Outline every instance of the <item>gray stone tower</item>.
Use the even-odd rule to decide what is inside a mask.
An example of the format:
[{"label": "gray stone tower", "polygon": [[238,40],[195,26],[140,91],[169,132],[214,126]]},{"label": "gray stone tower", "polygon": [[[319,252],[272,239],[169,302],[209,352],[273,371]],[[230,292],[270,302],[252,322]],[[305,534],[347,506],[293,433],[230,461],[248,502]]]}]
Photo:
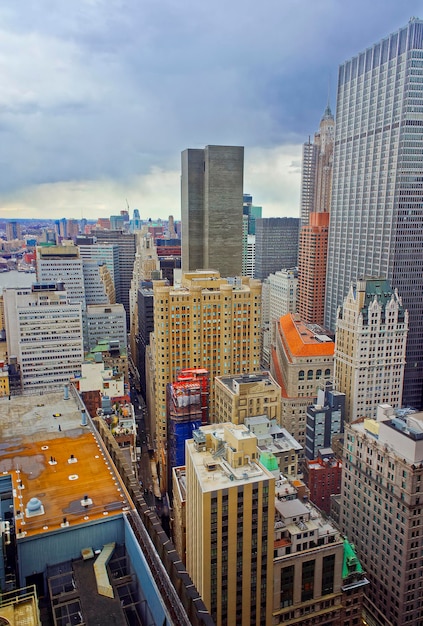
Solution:
[{"label": "gray stone tower", "polygon": [[233,146],[207,146],[203,149],[187,149],[182,152],[181,203],[182,233],[182,271],[186,272],[201,269],[217,269],[223,277],[241,275],[242,265],[243,199],[243,174],[244,148]]}]

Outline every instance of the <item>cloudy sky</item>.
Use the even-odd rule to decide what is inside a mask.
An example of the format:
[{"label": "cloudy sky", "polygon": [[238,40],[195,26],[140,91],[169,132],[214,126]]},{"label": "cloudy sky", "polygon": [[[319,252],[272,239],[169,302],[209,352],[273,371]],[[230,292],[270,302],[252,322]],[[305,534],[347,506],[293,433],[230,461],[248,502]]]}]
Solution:
[{"label": "cloudy sky", "polygon": [[317,129],[329,95],[333,112],[335,108],[337,73],[339,64],[407,23],[411,16],[423,17],[422,0],[260,0],[216,0],[209,2],[170,0],[22,0],[16,3],[9,0],[0,4],[0,218],[43,217],[69,217],[94,219],[115,214],[128,207],[140,209],[141,218],[180,216],[180,154],[183,149],[214,144],[245,145],[245,191],[253,194],[254,202],[263,206],[263,216],[298,216],[301,144]]}]

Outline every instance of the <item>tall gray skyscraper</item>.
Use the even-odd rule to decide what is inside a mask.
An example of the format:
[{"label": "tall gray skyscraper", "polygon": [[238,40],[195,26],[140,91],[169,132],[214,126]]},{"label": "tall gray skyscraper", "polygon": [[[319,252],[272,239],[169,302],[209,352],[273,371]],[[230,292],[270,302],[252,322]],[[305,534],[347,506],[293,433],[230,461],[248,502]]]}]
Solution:
[{"label": "tall gray skyscraper", "polygon": [[423,92],[423,21],[413,17],[408,25],[344,63],[339,69],[336,120],[332,200],[330,223],[326,293],[325,326],[335,329],[337,307],[342,304],[351,284],[362,276],[386,277],[402,296],[404,306],[409,312],[409,328],[403,402],[418,408],[422,407],[423,359]]},{"label": "tall gray skyscraper", "polygon": [[205,149],[188,149],[182,152],[181,205],[182,229],[182,272],[193,271],[197,269],[217,269],[223,277],[241,275],[242,263],[243,201],[243,174],[244,148],[231,146],[206,146]]},{"label": "tall gray skyscraper", "polygon": [[291,268],[297,265],[298,254],[299,218],[276,217],[274,218],[262,218],[256,219],[255,264],[255,278],[263,280],[272,274],[282,269]]},{"label": "tall gray skyscraper", "polygon": [[303,156],[302,160],[300,213],[301,227],[308,225],[311,212],[330,212],[334,134],[334,118],[328,103],[320,122],[319,131],[315,132],[313,144],[310,140],[303,144]]}]

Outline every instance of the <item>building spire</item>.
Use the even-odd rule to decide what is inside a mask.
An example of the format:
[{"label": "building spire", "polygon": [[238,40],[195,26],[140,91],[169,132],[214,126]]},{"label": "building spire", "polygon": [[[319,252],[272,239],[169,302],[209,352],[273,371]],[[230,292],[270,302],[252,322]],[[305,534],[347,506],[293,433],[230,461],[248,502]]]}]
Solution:
[{"label": "building spire", "polygon": [[323,115],[322,120],[327,119],[334,119],[333,116],[330,106],[330,81],[328,81],[328,93],[327,104]]}]

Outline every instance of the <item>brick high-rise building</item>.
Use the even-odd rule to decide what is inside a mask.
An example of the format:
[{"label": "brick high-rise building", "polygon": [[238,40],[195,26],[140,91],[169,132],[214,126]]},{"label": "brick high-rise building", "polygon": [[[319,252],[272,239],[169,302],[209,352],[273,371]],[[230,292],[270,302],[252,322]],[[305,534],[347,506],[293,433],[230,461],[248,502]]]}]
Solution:
[{"label": "brick high-rise building", "polygon": [[275,344],[272,348],[271,361],[271,373],[281,387],[282,401],[282,408],[281,425],[288,430],[305,449],[306,441],[306,419],[307,407],[312,404],[317,395],[318,386],[322,385],[325,380],[332,380],[333,366],[334,343],[319,327],[306,325],[297,315],[288,314],[280,318],[277,328]]},{"label": "brick high-rise building", "polygon": [[313,143],[304,143],[301,189],[301,226],[299,244],[298,271],[299,285],[298,311],[305,322],[323,325],[324,321],[324,310],[329,218],[331,195],[333,160],[334,136],[335,125],[332,113],[328,105],[321,120],[319,130],[315,135]]},{"label": "brick high-rise building", "polygon": [[327,254],[329,223],[329,212],[311,212],[309,220],[309,224],[302,227],[300,232],[298,270],[298,313],[305,322],[323,325],[324,321],[324,311],[326,276]]}]

